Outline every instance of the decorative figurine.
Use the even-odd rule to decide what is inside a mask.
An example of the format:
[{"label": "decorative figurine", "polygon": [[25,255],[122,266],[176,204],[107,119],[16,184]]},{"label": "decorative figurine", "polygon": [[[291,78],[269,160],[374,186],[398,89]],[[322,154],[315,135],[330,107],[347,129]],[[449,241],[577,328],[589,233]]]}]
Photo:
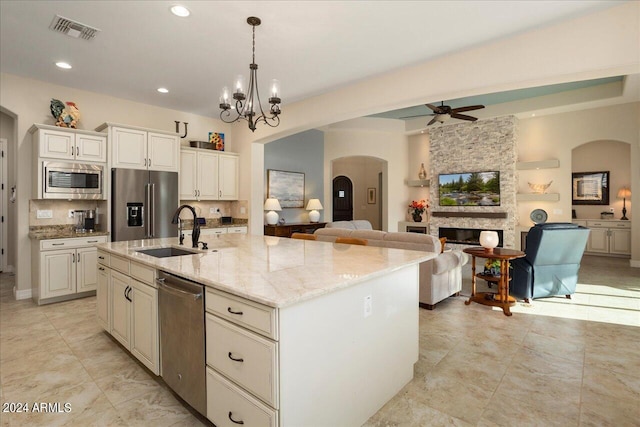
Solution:
[{"label": "decorative figurine", "polygon": [[50,105],[51,112],[56,121],[55,125],[61,127],[76,128],[80,118],[80,112],[75,103],[73,102],[66,102],[66,106],[60,100],[52,99]]}]

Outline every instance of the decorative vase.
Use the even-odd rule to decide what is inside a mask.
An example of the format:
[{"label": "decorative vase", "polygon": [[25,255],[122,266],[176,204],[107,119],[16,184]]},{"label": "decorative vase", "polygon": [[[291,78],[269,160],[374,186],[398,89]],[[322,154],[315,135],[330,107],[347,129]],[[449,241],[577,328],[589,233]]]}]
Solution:
[{"label": "decorative vase", "polygon": [[489,253],[493,253],[493,249],[498,245],[499,241],[498,233],[495,231],[481,231],[479,240],[481,247],[485,248],[485,252]]},{"label": "decorative vase", "polygon": [[422,222],[422,216],[423,215],[414,213],[412,215],[414,222]]},{"label": "decorative vase", "polygon": [[426,175],[426,171],[424,167],[424,163],[421,163],[421,166],[418,174],[418,178],[421,180],[422,180],[426,179],[427,173]]}]

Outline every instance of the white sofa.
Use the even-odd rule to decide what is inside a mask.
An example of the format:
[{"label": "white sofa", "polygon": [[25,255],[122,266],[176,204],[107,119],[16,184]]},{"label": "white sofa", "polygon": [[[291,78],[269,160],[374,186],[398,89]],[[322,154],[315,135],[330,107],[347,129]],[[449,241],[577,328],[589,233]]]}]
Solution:
[{"label": "white sofa", "polygon": [[441,244],[439,239],[433,236],[424,234],[401,232],[387,232],[368,229],[338,228],[327,224],[326,228],[316,230],[315,234],[318,241],[334,242],[337,237],[350,237],[368,240],[368,246],[395,248],[439,253],[438,257],[420,264],[420,287],[419,296],[420,306],[429,309],[433,309],[437,303],[453,295],[457,295],[461,291],[462,285],[462,266],[468,262],[468,256],[460,251],[452,251],[441,253]]}]

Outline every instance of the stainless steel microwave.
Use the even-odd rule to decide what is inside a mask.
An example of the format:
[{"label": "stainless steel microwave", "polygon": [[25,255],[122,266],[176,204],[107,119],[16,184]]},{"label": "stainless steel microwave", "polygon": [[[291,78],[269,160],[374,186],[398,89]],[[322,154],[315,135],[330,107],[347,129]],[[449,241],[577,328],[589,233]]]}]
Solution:
[{"label": "stainless steel microwave", "polygon": [[103,185],[104,170],[104,166],[96,164],[74,163],[42,161],[43,173],[43,190],[42,194],[44,199],[104,199]]}]

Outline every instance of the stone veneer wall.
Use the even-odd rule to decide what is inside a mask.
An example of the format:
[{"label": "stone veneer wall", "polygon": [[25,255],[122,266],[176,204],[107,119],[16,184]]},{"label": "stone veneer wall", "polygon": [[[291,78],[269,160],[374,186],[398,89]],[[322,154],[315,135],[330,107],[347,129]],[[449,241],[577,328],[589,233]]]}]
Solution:
[{"label": "stone veneer wall", "polygon": [[[430,176],[431,180],[430,193],[430,212],[503,212],[507,214],[507,219],[456,217],[438,217],[430,216],[430,233],[437,237],[439,227],[449,227],[483,229],[503,229],[504,248],[515,248],[515,230],[517,219],[516,195],[517,185],[516,165],[517,159],[517,134],[518,122],[515,115],[472,122],[441,126],[429,129],[430,151]],[[456,206],[439,206],[438,183],[438,175],[449,173],[478,172],[485,171],[500,171],[501,206],[488,207]]]}]

